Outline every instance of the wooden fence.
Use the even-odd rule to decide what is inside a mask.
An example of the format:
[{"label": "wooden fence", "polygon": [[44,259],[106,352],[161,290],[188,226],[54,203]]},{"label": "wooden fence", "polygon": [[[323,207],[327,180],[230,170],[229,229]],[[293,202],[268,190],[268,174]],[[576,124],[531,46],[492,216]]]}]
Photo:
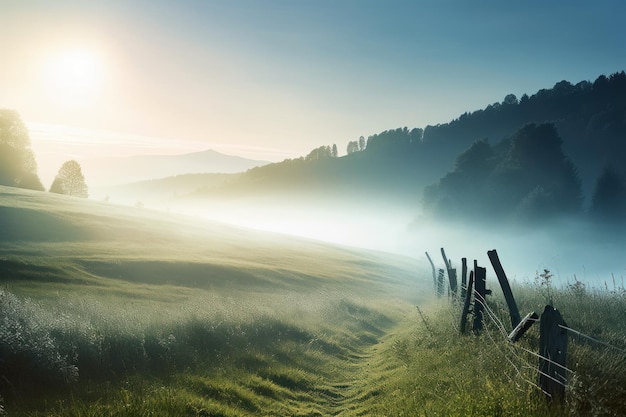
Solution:
[{"label": "wooden fence", "polygon": [[[488,256],[496,275],[508,308],[512,329],[508,337],[510,343],[516,343],[534,323],[539,321],[540,327],[539,352],[535,354],[539,358],[538,369],[539,378],[538,385],[545,394],[549,401],[562,401],[565,396],[566,378],[565,374],[567,351],[567,332],[568,326],[557,309],[550,305],[546,305],[540,317],[534,312],[530,312],[522,319],[507,277],[501,264],[496,250],[487,251]],[[478,334],[483,330],[485,310],[487,306],[487,298],[491,293],[486,284],[487,269],[478,265],[476,259],[468,278],[467,258],[462,258],[460,295],[458,290],[457,273],[442,247],[441,252],[446,268],[436,271],[435,265],[428,253],[426,255],[431,265],[433,273],[433,283],[436,295],[440,298],[444,296],[445,273],[448,277],[448,296],[461,306],[460,325],[460,331],[463,335],[469,331],[469,315],[473,316],[471,323],[471,329],[473,333]]]}]

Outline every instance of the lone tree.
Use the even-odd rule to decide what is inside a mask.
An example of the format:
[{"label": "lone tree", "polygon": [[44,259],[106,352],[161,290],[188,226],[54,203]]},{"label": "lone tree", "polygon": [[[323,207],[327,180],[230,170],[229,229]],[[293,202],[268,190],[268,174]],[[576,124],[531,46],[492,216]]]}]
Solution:
[{"label": "lone tree", "polygon": [[88,189],[79,163],[73,159],[64,163],[59,170],[59,171],[53,182],[49,191],[55,193],[84,198],[88,198]]},{"label": "lone tree", "polygon": [[13,110],[5,109],[0,109],[0,185],[31,189],[41,191],[45,190],[37,174],[37,165],[32,151],[28,131],[17,112]]}]

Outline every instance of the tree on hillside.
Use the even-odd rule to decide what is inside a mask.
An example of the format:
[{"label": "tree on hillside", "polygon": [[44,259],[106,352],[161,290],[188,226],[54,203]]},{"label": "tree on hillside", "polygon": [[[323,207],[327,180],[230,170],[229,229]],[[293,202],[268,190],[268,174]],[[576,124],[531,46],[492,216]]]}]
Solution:
[{"label": "tree on hillside", "polygon": [[441,214],[455,214],[455,211],[461,207],[465,214],[471,214],[484,211],[484,204],[481,197],[484,193],[485,184],[488,176],[494,168],[496,161],[493,150],[487,139],[483,139],[476,142],[467,150],[459,155],[455,161],[454,170],[448,173],[436,184],[426,188],[424,192],[424,201],[426,208]]},{"label": "tree on hillside", "polygon": [[[555,214],[575,213],[580,210],[582,202],[581,182],[576,169],[572,162],[564,153],[562,147],[563,142],[554,125],[549,123],[539,125],[533,124],[527,125],[518,131],[512,138],[506,158],[497,166],[493,176],[497,194],[492,195],[494,204],[504,208],[521,205],[529,209],[539,207],[538,199],[543,202],[542,210],[523,213],[522,217],[531,218],[548,217]],[[535,203],[528,204],[529,200]]]},{"label": "tree on hillside", "polygon": [[334,144],[332,145],[331,156],[333,157],[337,157],[338,155],[338,149],[336,144]]},{"label": "tree on hillside", "polygon": [[362,136],[360,136],[358,142],[358,150],[361,151],[365,150],[366,146],[366,142],[364,137]]},{"label": "tree on hillside", "polygon": [[59,171],[53,182],[49,191],[55,193],[84,198],[88,198],[88,191],[80,164],[73,160],[71,160],[64,163],[59,170]]},{"label": "tree on hillside", "polygon": [[472,177],[476,180],[476,176],[484,177],[493,167],[492,159],[493,161],[494,152],[487,139],[483,139],[473,143],[469,149],[458,156],[455,162],[455,170]]},{"label": "tree on hillside", "polygon": [[349,141],[347,147],[347,154],[350,154],[355,153],[359,151],[359,145],[357,141]]},{"label": "tree on hillside", "polygon": [[322,146],[312,150],[305,158],[306,161],[314,161],[328,159],[332,157],[332,148],[329,146]]},{"label": "tree on hillside", "polygon": [[369,152],[374,152],[392,154],[396,152],[404,154],[409,151],[412,147],[421,143],[422,133],[422,129],[413,129],[409,131],[408,127],[405,127],[386,131],[368,137],[365,149]]},{"label": "tree on hillside", "polygon": [[519,102],[517,98],[514,94],[508,94],[504,99],[502,103],[504,105],[515,105],[519,104]]},{"label": "tree on hillside", "polygon": [[457,157],[454,170],[440,179],[438,183],[426,188],[424,192],[424,202],[426,209],[435,215],[454,216],[481,216],[490,220],[501,218],[515,218],[521,220],[539,220],[548,219],[556,215],[577,213],[581,206],[581,184],[575,167],[565,155],[561,147],[562,140],[552,124],[537,125],[531,124],[521,129],[507,141],[493,148],[486,140],[477,141],[466,151]]},{"label": "tree on hillside", "polygon": [[599,220],[614,221],[626,220],[626,183],[624,177],[612,168],[606,167],[596,183],[591,202],[591,206],[589,211],[590,215]]},{"label": "tree on hillside", "polygon": [[37,165],[32,151],[28,131],[17,112],[13,110],[4,109],[0,109],[0,185],[5,185],[9,186],[43,191],[44,189],[37,175]]}]

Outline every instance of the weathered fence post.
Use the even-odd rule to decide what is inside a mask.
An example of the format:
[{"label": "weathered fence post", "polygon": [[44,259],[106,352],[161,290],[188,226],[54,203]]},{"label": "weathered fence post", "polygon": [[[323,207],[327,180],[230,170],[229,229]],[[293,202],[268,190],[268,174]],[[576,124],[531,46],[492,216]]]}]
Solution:
[{"label": "weathered fence post", "polygon": [[438,297],[442,297],[444,293],[444,270],[439,268],[438,272],[437,283],[437,295]]},{"label": "weathered fence post", "polygon": [[540,337],[539,384],[541,388],[548,397],[549,402],[564,400],[565,394],[565,382],[566,384],[565,368],[567,349],[567,331],[560,326],[567,326],[558,310],[547,304],[540,318]]},{"label": "weathered fence post", "polygon": [[469,308],[471,303],[471,298],[473,286],[474,276],[474,272],[470,270],[469,280],[465,294],[464,302],[461,316],[460,331],[462,335],[466,332],[467,316],[469,312]]},{"label": "weathered fence post", "polygon": [[457,281],[457,272],[455,268],[448,269],[448,273],[450,289],[453,299],[457,299],[457,288],[458,290]]},{"label": "weathered fence post", "polygon": [[434,290],[437,291],[437,281],[436,270],[433,262],[431,258],[428,253],[429,252],[425,252],[427,258],[430,263],[432,270]]},{"label": "weathered fence post", "polygon": [[475,262],[474,282],[475,290],[473,313],[474,315],[473,330],[475,333],[481,331],[483,327],[483,317],[484,303],[486,303],[486,296],[487,292],[486,287],[486,268],[478,267]]},{"label": "weathered fence post", "polygon": [[509,310],[512,328],[515,328],[519,323],[521,319],[520,314],[513,295],[507,278],[500,261],[496,249],[487,252],[489,258],[491,262],[501,287]]},{"label": "weathered fence post", "polygon": [[447,257],[444,248],[442,248],[440,249],[446,268],[446,269],[450,269],[451,265],[450,266],[450,261]]},{"label": "weathered fence post", "polygon": [[466,298],[467,286],[467,258],[463,257],[465,258],[462,258],[462,263],[461,284],[461,299],[465,299]]},{"label": "weathered fence post", "polygon": [[449,279],[449,290],[456,299],[457,289],[457,280],[456,269],[453,269],[450,262],[445,253],[444,248],[441,248],[441,253],[445,263],[446,267],[447,274]]}]

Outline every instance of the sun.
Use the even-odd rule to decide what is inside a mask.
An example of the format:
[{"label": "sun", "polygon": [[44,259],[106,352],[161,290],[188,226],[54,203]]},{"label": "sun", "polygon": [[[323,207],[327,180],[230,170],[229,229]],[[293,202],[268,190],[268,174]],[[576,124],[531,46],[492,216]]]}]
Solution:
[{"label": "sun", "polygon": [[90,106],[94,104],[102,94],[104,86],[104,64],[101,57],[95,50],[76,48],[57,51],[49,55],[45,60],[43,67],[43,86],[47,99],[55,105],[71,108]]}]

